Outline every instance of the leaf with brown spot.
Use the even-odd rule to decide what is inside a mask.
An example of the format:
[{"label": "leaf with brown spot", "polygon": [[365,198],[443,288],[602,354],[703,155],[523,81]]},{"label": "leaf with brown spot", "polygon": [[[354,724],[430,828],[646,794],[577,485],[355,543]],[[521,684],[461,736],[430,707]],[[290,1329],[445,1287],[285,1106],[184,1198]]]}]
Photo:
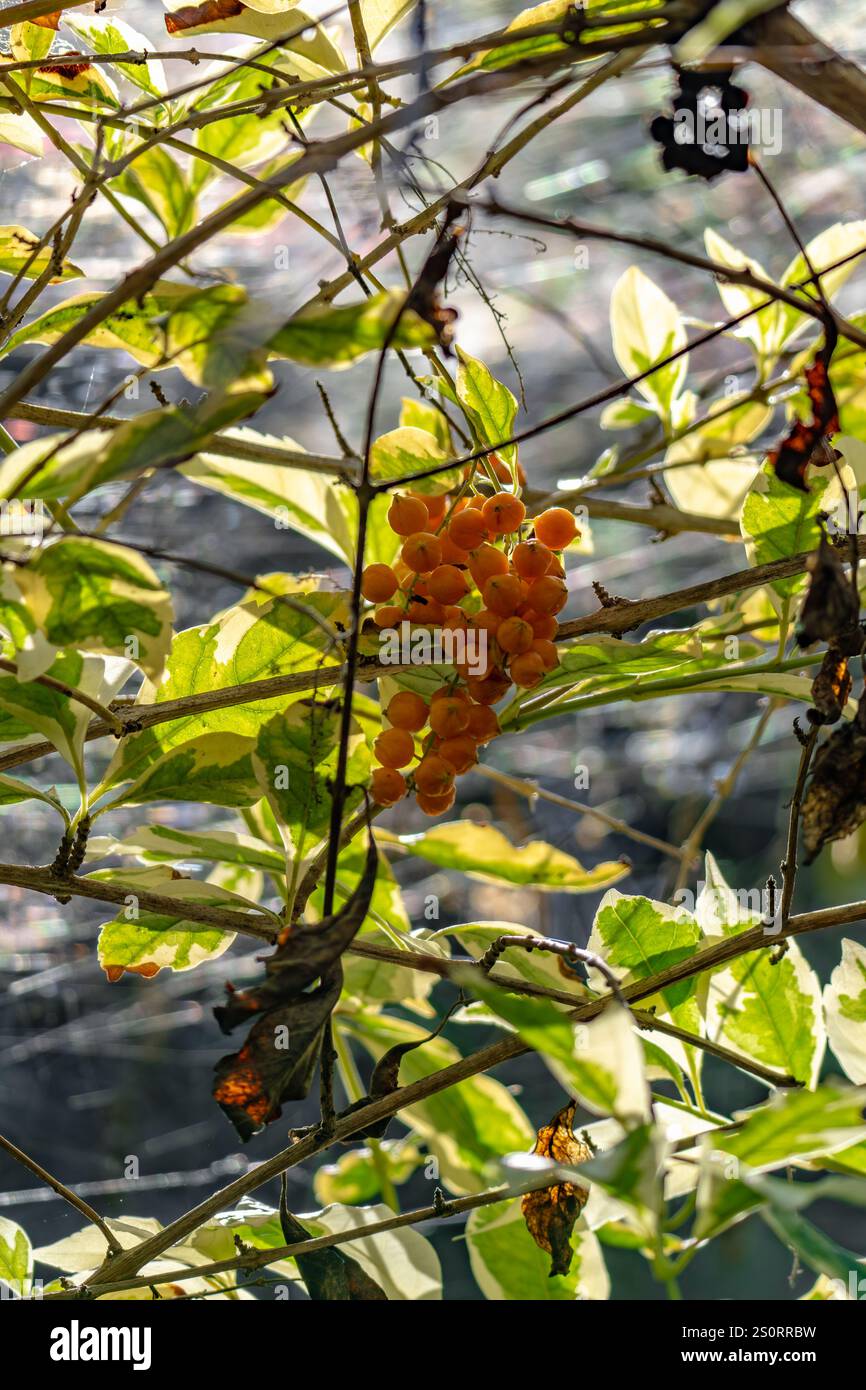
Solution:
[{"label": "leaf with brown spot", "polygon": [[[340,995],[343,977],[340,957],[365,920],[375,884],[379,857],[371,834],[365,868],[354,892],[340,911],[313,925],[295,924],[284,932],[274,952],[265,962],[266,978],[257,986],[240,992],[228,986],[228,1002],[213,1011],[225,1034],[249,1018],[257,1018],[240,1052],[222,1057],[215,1067],[214,1096],[244,1141],[280,1115],[282,1103],[307,1096],[319,1053],[323,1028]],[[320,983],[314,991],[308,988],[318,979]]]},{"label": "leaf with brown spot", "polygon": [[848,658],[832,645],[824,655],[822,665],[812,684],[811,697],[815,708],[807,713],[812,724],[834,724],[840,719],[852,687],[852,680],[848,665]]},{"label": "leaf with brown spot", "polygon": [[[573,1228],[590,1195],[587,1189],[568,1181],[524,1194],[521,1206],[528,1231],[537,1245],[551,1255],[550,1277],[568,1274],[573,1255],[570,1239]],[[588,1146],[574,1135],[573,1128],[575,1105],[573,1101],[554,1116],[551,1122],[539,1129],[533,1153],[562,1164],[576,1165],[593,1157]]]},{"label": "leaf with brown spot", "polygon": [[809,491],[805,481],[805,473],[809,464],[821,466],[832,462],[835,452],[826,447],[825,441],[839,431],[838,409],[829,374],[830,362],[838,340],[838,333],[832,320],[827,321],[823,346],[817,351],[814,361],[805,371],[808,394],[813,413],[811,422],[797,421],[779,446],[770,452],[769,458],[780,480],[804,492]]}]

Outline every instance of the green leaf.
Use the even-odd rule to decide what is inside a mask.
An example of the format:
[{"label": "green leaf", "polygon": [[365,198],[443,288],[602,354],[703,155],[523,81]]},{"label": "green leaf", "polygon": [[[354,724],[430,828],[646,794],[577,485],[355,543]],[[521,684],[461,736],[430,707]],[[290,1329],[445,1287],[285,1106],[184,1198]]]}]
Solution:
[{"label": "green leaf", "polygon": [[[75,771],[80,785],[84,784],[82,753],[86,732],[92,717],[91,708],[61,692],[35,682],[20,682],[13,675],[1,674],[0,679],[0,709],[5,716],[11,716],[11,727],[0,727],[3,738],[21,739],[20,728],[46,738]],[[76,652],[63,652],[56,659],[46,674],[106,704],[110,703],[127,679],[132,669],[129,663],[116,657],[91,656]]]},{"label": "green leaf", "polygon": [[[684,910],[642,897],[626,896],[613,889],[606,894],[597,911],[587,948],[600,956],[628,983],[652,976],[695,955],[701,940],[700,929],[692,916]],[[697,1009],[693,1002],[694,980],[685,980],[662,991],[663,1009],[691,1031],[697,1031]]]},{"label": "green leaf", "polygon": [[398,846],[406,853],[424,858],[440,867],[460,870],[482,880],[531,886],[542,891],[591,892],[617,881],[628,873],[628,867],[620,862],[605,862],[586,870],[571,856],[542,841],[532,841],[521,847],[514,846],[496,827],[463,821],[433,827],[425,832],[402,836],[379,830],[376,835],[381,844]]},{"label": "green leaf", "polygon": [[0,1287],[11,1292],[19,1298],[29,1297],[31,1287],[33,1268],[33,1251],[29,1238],[21,1227],[8,1218],[0,1216]]},{"label": "green leaf", "polygon": [[[665,456],[665,483],[676,505],[682,510],[717,517],[738,519],[745,498],[758,470],[758,459],[744,452],[743,446],[749,443],[767,426],[773,415],[772,407],[746,400],[732,406],[732,398],[723,398],[712,405],[706,418],[687,435],[671,444]],[[695,467],[683,466],[684,461],[695,460]]]},{"label": "green leaf", "polygon": [[[402,1111],[401,1116],[439,1161],[441,1181],[452,1191],[461,1195],[486,1189],[485,1169],[488,1162],[511,1150],[532,1147],[536,1132],[508,1089],[490,1076],[473,1076]],[[428,1030],[409,1022],[365,1011],[339,1017],[339,1026],[350,1031],[377,1061],[394,1044],[425,1039]],[[400,1084],[408,1085],[460,1060],[460,1054],[454,1046],[440,1035],[405,1055],[400,1066]]]},{"label": "green leaf", "polygon": [[819,1273],[842,1281],[846,1288],[852,1286],[856,1290],[860,1289],[864,1271],[860,1257],[842,1246],[801,1216],[781,1210],[777,1207],[771,1207],[761,1213],[764,1220],[780,1241],[794,1250],[809,1267]]},{"label": "green leaf", "polygon": [[141,826],[129,832],[120,840],[91,836],[88,845],[88,858],[92,860],[115,854],[135,855],[148,864],[177,864],[186,861],[201,861],[243,866],[282,874],[284,867],[284,856],[263,841],[235,830],[210,829],[199,831],[187,831],[157,824]]},{"label": "green leaf", "polygon": [[[299,594],[300,611],[275,598],[264,602],[251,601],[231,609],[212,623],[178,633],[172,642],[165,679],[156,687],[146,680],[137,696],[137,703],[160,703],[313,667],[329,647],[329,637],[319,624],[345,620],[345,596],[337,592]],[[145,730],[122,741],[102,782],[103,792],[121,781],[139,777],[162,753],[204,733],[219,732],[255,739],[264,723],[301,697],[295,692],[246,704],[189,714]]]},{"label": "green leaf", "polygon": [[[376,481],[397,480],[447,462],[452,456],[451,451],[441,445],[433,434],[426,430],[412,426],[402,426],[379,437],[371,448],[371,475]],[[445,493],[457,484],[461,471],[455,468],[413,483],[413,491],[428,493]]]},{"label": "green leaf", "polygon": [[[41,275],[52,265],[53,249],[51,244],[38,250],[40,238],[20,225],[2,225],[0,229],[0,273],[34,279]],[[84,271],[64,258],[49,282],[53,284],[82,276]]]},{"label": "green leaf", "polygon": [[262,394],[244,393],[221,396],[217,393],[192,409],[185,406],[171,406],[143,413],[109,431],[89,430],[65,444],[66,435],[53,435],[28,442],[0,461],[0,496],[55,500],[64,499],[69,505],[105,482],[136,476],[147,470],[180,462],[211,442],[214,433],[255,411],[262,402]]},{"label": "green leaf", "polygon": [[[627,377],[636,376],[685,345],[687,340],[684,323],[676,306],[658,286],[636,267],[630,267],[617,282],[612,293],[610,312],[614,355]],[[685,382],[688,360],[686,354],[638,384],[637,389],[647,402],[663,417],[669,417],[675,399]]]},{"label": "green leaf", "polygon": [[[272,354],[309,366],[347,366],[369,351],[381,351],[386,342],[393,350],[432,346],[435,342],[434,330],[412,310],[401,313],[406,297],[403,291],[383,291],[359,302],[338,306],[318,306],[302,311],[289,320],[270,341]],[[392,335],[391,330],[399,313],[399,322]]]},{"label": "green leaf", "polygon": [[823,996],[824,1010],[829,1041],[835,1055],[849,1078],[859,1084],[866,1082],[866,947],[850,939],[842,939],[842,959],[832,974]]},{"label": "green leaf", "polygon": [[412,397],[402,397],[399,425],[420,429],[432,434],[445,453],[446,458],[453,455],[453,444],[449,422],[444,412],[428,401]]},{"label": "green leaf", "polygon": [[19,115],[0,111],[0,145],[10,145],[32,156],[42,155],[45,138],[40,128],[31,117],[23,113]]},{"label": "green leaf", "polygon": [[[866,220],[835,223],[811,239],[806,246],[809,261],[817,272],[841,259],[847,262],[820,276],[822,290],[827,298],[832,300],[849,277],[863,265],[862,256],[866,254]],[[783,343],[787,344],[809,321],[811,316],[799,312],[789,305],[778,304],[782,325]],[[780,282],[786,287],[808,280],[811,273],[801,252],[791,260]],[[852,256],[859,251],[860,257]]]},{"label": "green leaf", "polygon": [[[582,994],[589,996],[581,976],[563,969],[562,958],[545,951],[530,951],[516,947],[508,947],[497,959],[495,968],[497,976],[512,977],[549,988],[573,992],[576,997]],[[505,921],[471,923],[446,927],[435,933],[432,940],[454,937],[467,954],[480,959],[494,942],[503,935],[537,937],[538,931],[525,926]]]},{"label": "green leaf", "polygon": [[574,1256],[568,1275],[548,1276],[550,1259],[533,1241],[527,1230],[519,1199],[474,1209],[470,1214],[466,1226],[466,1238],[473,1275],[483,1294],[489,1301],[545,1301],[604,1300],[609,1297],[610,1285],[600,1245],[594,1234],[578,1223],[571,1236]]},{"label": "green leaf", "polygon": [[[129,879],[130,892],[128,904],[116,918],[101,927],[98,942],[98,962],[112,980],[120,977],[124,970],[151,977],[164,968],[177,972],[189,970],[224,953],[235,939],[235,932],[205,927],[185,918],[180,907],[176,915],[159,914],[139,909],[135,900],[134,879]],[[189,880],[174,880],[165,872],[161,885],[153,884],[154,888],[179,901],[212,906],[226,906],[239,910],[252,906],[247,900],[216,885]]]},{"label": "green leaf", "polygon": [[[807,1085],[816,1084],[825,1049],[825,1032],[822,1018],[820,983],[794,940],[789,941],[783,958],[773,963],[773,938],[768,936],[766,948],[743,955],[710,975],[705,1008],[708,1037],[743,1056],[791,1075]],[[752,912],[741,907],[712,856],[707,854],[704,885],[696,904],[696,918],[707,936],[731,936],[761,923],[760,905]]]},{"label": "green leaf", "polygon": [[[828,486],[827,478],[811,477],[809,492],[805,493],[779,479],[771,465],[767,464],[757,475],[744,503],[741,524],[750,563],[757,566],[817,548],[822,537],[817,515],[826,508],[824,494]],[[791,578],[775,581],[772,587],[783,598],[791,595],[803,587],[806,579],[802,574]]]},{"label": "green leaf", "polygon": [[[115,15],[100,17],[78,10],[63,13],[63,24],[87,44],[94,54],[105,55],[127,52],[144,53],[153,48],[151,42],[142,34]],[[142,63],[119,63],[112,65],[135,86],[152,96],[162,96],[167,90],[166,76],[161,62],[153,57]]]},{"label": "green leaf", "polygon": [[[497,380],[482,362],[458,348],[459,366],[456,379],[457,396],[465,414],[481,444],[495,445],[513,435],[518,403],[511,391]],[[516,462],[517,446],[512,444],[497,450],[503,461],[511,466]]]},{"label": "green leaf", "polygon": [[[39,550],[28,564],[18,568],[14,578],[32,619],[54,649],[68,647],[123,656],[139,665],[152,680],[159,680],[172,639],[173,606],[171,597],[144,557],[125,547],[69,536]],[[39,671],[19,661],[20,674],[40,674],[50,663],[52,653],[43,652]]]},{"label": "green leaf", "polygon": [[[774,301],[730,330],[732,334],[751,343],[765,373],[781,349],[784,339],[782,306],[778,301]],[[772,278],[760,263],[735,248],[714,230],[708,228],[704,235],[707,253],[714,260],[735,270],[748,270],[768,283],[772,283]],[[768,299],[768,295],[762,291],[717,279],[716,285],[724,307],[729,317],[734,318]]]},{"label": "green leaf", "polygon": [[362,1147],[343,1154],[334,1163],[321,1165],[314,1174],[313,1185],[315,1196],[324,1205],[335,1203],[358,1205],[373,1200],[381,1193],[380,1163],[388,1179],[396,1186],[406,1182],[424,1161],[423,1155],[410,1139],[395,1141],[379,1141],[376,1153],[370,1148]]},{"label": "green leaf", "polygon": [[[9,44],[13,57],[21,62],[42,59],[51,51],[56,35],[56,20],[48,14],[42,24],[26,21],[11,26]],[[23,78],[26,82],[26,71]]]},{"label": "green leaf", "polygon": [[[295,457],[287,467],[277,462],[261,462],[202,452],[179,469],[195,483],[239,501],[273,518],[279,529],[289,529],[307,537],[349,564],[353,562],[357,522],[352,526],[352,512],[357,510],[357,498],[349,489],[336,484],[331,476],[297,467]],[[237,428],[221,437],[277,451],[286,448],[296,455],[301,446],[290,438],[265,435],[248,428]]]},{"label": "green leaf", "polygon": [[[304,698],[261,727],[253,755],[253,765],[261,795],[266,796],[281,830],[288,854],[292,857],[292,897],[304,864],[328,835],[331,815],[333,783],[336,775],[341,717],[339,707]],[[359,805],[369,776],[370,753],[359,727],[355,722],[350,736],[346,783],[348,790],[343,811],[346,816]]]},{"label": "green leaf", "polygon": [[166,801],[194,801],[226,806],[246,806],[258,801],[261,793],[253,771],[251,756],[253,741],[249,738],[224,732],[202,734],[166,751],[129,785],[124,787],[108,804],[99,808],[98,814],[126,805]]},{"label": "green leaf", "polygon": [[170,240],[178,237],[195,225],[197,214],[196,191],[185,171],[169,151],[160,145],[154,145],[143,150],[110,184],[111,189],[123,198],[130,198],[141,204],[156,217]]},{"label": "green leaf", "polygon": [[744,1121],[736,1132],[715,1132],[712,1137],[712,1147],[733,1155],[751,1169],[771,1169],[795,1160],[804,1160],[844,1149],[866,1137],[866,1119],[864,1113],[865,1089],[824,1082],[813,1091],[791,1090],[774,1093],[769,1102],[760,1108],[738,1114],[734,1117]]},{"label": "green leaf", "polygon": [[361,0],[360,9],[371,52],[400,21],[413,9],[415,0]]},{"label": "green leaf", "polygon": [[4,774],[0,778],[0,807],[18,804],[23,801],[36,799],[50,806],[59,813],[68,825],[70,817],[54,792],[44,790],[25,781],[14,778]]},{"label": "green leaf", "polygon": [[600,1015],[588,1022],[575,1023],[548,999],[509,995],[468,968],[455,976],[466,989],[483,1000],[489,1009],[512,1026],[523,1041],[539,1053],[563,1088],[594,1113],[615,1115],[626,1128],[631,1128],[649,1115],[649,1093],[644,1073],[643,1052],[629,1011],[616,1003],[609,1004]]}]

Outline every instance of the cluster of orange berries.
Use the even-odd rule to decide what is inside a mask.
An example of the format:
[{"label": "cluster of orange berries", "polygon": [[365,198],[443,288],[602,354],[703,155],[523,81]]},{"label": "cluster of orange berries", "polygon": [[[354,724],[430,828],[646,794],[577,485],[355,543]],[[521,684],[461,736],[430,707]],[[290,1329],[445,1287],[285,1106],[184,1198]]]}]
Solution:
[{"label": "cluster of orange berries", "polygon": [[431,817],[449,810],[455,799],[455,778],[477,762],[477,749],[501,732],[493,707],[513,685],[530,690],[559,664],[554,639],[558,625],[556,617],[568,599],[564,568],[559,554],[579,534],[573,515],[564,508],[552,507],[532,520],[533,538],[519,539],[526,515],[524,503],[512,492],[500,491],[491,496],[470,495],[454,501],[445,496],[395,495],[388,513],[389,526],[404,542],[396,565],[372,564],[362,574],[362,596],[375,605],[374,619],[379,629],[396,628],[401,622],[480,634],[481,670],[476,662],[456,666],[455,683],[438,689],[429,703],[410,690],[393,696],[385,712],[389,726],[376,739],[374,749],[379,766],[374,770],[371,791],[378,804],[395,805],[409,790],[407,769],[418,758],[411,775],[419,808]]}]

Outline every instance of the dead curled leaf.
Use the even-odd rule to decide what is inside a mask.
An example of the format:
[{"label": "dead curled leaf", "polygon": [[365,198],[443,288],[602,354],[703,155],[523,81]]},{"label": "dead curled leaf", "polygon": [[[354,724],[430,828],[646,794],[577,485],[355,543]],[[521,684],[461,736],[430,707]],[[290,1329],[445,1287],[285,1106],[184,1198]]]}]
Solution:
[{"label": "dead curled leaf", "polygon": [[[304,1098],[309,1090],[325,1024],[340,995],[342,984],[341,956],[362,925],[371,900],[377,874],[378,854],[371,834],[365,868],[355,890],[340,911],[312,925],[297,923],[285,929],[273,954],[265,960],[265,981],[249,990],[237,991],[228,985],[229,1001],[213,1011],[225,1034],[252,1017],[257,1019],[240,1051],[221,1058],[216,1065],[213,1094],[244,1141],[280,1115],[282,1102]],[[318,980],[317,988],[309,989]]]},{"label": "dead curled leaf", "polygon": [[818,641],[833,642],[846,655],[856,655],[863,645],[863,635],[859,625],[859,597],[854,586],[846,574],[839,553],[826,537],[822,536],[820,547],[808,560],[809,587],[801,611],[796,633],[798,645],[803,649]]},{"label": "dead curled leaf", "polygon": [[[550,1277],[568,1274],[573,1255],[570,1239],[575,1224],[589,1197],[588,1189],[570,1182],[564,1182],[524,1194],[521,1207],[528,1231],[537,1245],[551,1255]],[[592,1155],[588,1146],[574,1135],[573,1128],[575,1105],[573,1101],[553,1117],[550,1123],[539,1129],[533,1153],[560,1163],[574,1165],[588,1160]]]},{"label": "dead curled leaf", "polygon": [[[399,1075],[400,1065],[404,1056],[431,1041],[442,1031],[452,1014],[463,1002],[462,995],[431,1033],[419,1039],[394,1045],[383,1054],[373,1070],[368,1094],[354,1103],[341,1115],[341,1119],[367,1106],[373,1101],[391,1095],[399,1089]],[[346,1137],[342,1142],[349,1144],[365,1138],[383,1138],[392,1117],[388,1116],[383,1119]]]},{"label": "dead curled leaf", "polygon": [[811,693],[814,709],[808,710],[808,717],[813,724],[832,724],[838,722],[841,717],[852,688],[852,679],[848,666],[848,658],[840,653],[835,647],[830,646],[824,656],[822,665],[812,684]]},{"label": "dead curled leaf", "polygon": [[823,465],[831,463],[836,453],[826,445],[826,441],[839,431],[838,407],[829,375],[830,362],[838,341],[838,332],[831,318],[826,324],[824,341],[811,364],[805,371],[808,394],[812,409],[812,421],[797,420],[786,437],[768,456],[780,480],[804,492],[810,491],[804,477],[808,464]]},{"label": "dead curled leaf", "polygon": [[[337,1248],[326,1248],[306,1255],[300,1254],[294,1256],[311,1301],[388,1301],[387,1296],[379,1285],[369,1276],[356,1259]],[[287,1245],[310,1239],[310,1233],[287,1208],[283,1194],[280,1204],[280,1219],[282,1233]]]},{"label": "dead curled leaf", "polygon": [[801,808],[801,821],[807,863],[812,863],[825,844],[843,838],[859,827],[866,819],[866,699],[861,699],[858,713],[854,721],[838,727],[816,753],[812,778]]}]

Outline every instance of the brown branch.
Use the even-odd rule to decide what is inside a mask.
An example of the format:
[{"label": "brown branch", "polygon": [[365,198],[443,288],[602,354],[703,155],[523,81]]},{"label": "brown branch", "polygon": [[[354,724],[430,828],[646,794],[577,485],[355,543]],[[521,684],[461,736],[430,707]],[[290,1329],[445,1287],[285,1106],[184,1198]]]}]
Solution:
[{"label": "brown branch", "polygon": [[783,7],[755,19],[746,28],[747,35],[757,46],[753,56],[756,61],[861,132],[866,133],[866,73],[856,64],[843,57],[825,43]]},{"label": "brown branch", "polygon": [[[103,1267],[89,1282],[92,1288],[135,1274],[142,1265],[154,1259],[224,1209],[234,1206],[242,1197],[284,1172],[336,1143],[450,1087],[531,1051],[519,1038],[511,1036],[498,1041],[350,1114],[337,1117],[331,1136],[323,1141],[314,1134],[306,1135],[197,1205],[132,1251],[126,1251]],[[622,988],[629,1005],[650,997],[663,989],[789,937],[866,920],[866,901],[792,917],[781,933],[769,938],[761,926],[727,937],[692,956],[642,980]],[[610,1000],[609,994],[580,1005],[570,1016],[575,1021],[586,1021],[597,1016]]]},{"label": "brown branch", "polygon": [[98,1229],[106,1240],[109,1254],[119,1253],[121,1246],[101,1216],[84,1200],[3,1135],[0,1135],[0,1147],[14,1159],[49,1187],[59,1196],[77,1210]]}]

